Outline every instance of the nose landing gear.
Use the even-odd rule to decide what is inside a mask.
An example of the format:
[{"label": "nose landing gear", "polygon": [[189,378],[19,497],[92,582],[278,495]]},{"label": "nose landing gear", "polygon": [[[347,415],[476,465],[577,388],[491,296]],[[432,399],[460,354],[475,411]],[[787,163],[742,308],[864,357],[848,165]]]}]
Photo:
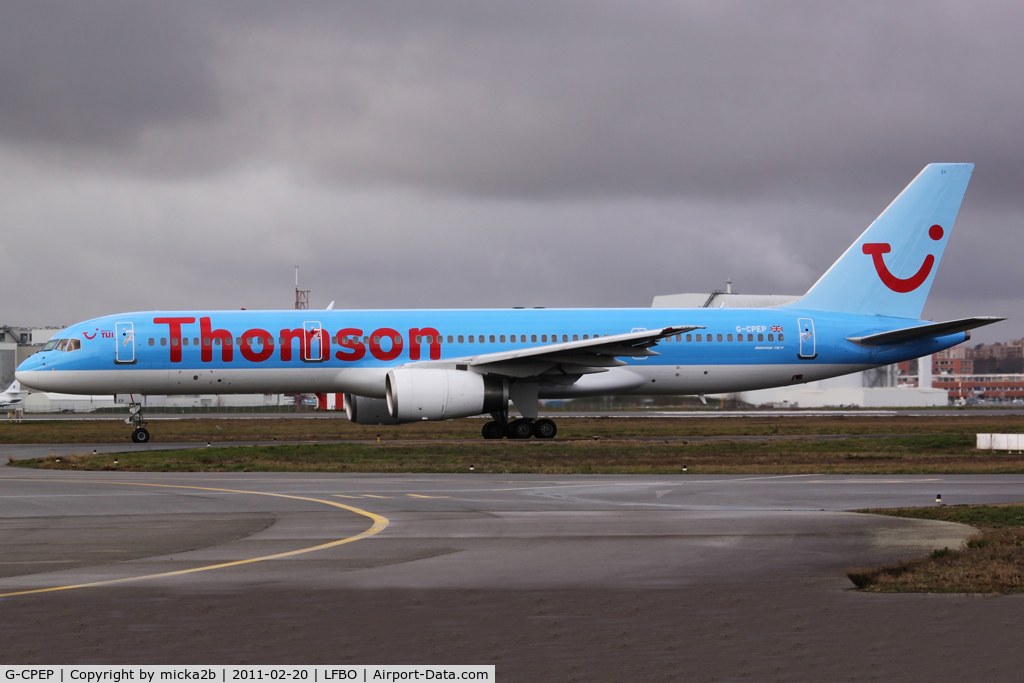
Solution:
[{"label": "nose landing gear", "polygon": [[135,443],[147,443],[150,439],[150,434],[144,426],[146,423],[143,417],[141,404],[137,404],[133,401],[129,406],[129,416],[124,422],[133,426],[133,431],[131,435],[131,440]]}]

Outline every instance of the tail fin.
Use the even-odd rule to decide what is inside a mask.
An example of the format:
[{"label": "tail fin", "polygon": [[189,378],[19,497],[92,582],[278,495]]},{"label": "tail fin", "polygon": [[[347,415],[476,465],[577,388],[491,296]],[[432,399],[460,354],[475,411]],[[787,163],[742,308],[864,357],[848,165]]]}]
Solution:
[{"label": "tail fin", "polygon": [[803,298],[789,305],[791,308],[918,319],[921,314],[973,170],[974,164],[929,164],[921,172],[816,283]]}]

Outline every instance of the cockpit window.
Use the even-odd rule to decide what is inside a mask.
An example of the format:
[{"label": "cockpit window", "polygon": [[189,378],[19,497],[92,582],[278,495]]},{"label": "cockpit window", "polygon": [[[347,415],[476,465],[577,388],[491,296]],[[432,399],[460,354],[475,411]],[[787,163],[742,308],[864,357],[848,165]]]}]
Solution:
[{"label": "cockpit window", "polygon": [[56,350],[61,351],[65,351],[67,345],[68,339],[60,339],[56,347]]},{"label": "cockpit window", "polygon": [[76,351],[81,349],[81,340],[77,339],[69,339],[66,350],[69,352]]},{"label": "cockpit window", "polygon": [[51,339],[51,340],[47,342],[41,350],[42,352],[53,350],[57,345],[59,340],[55,339]]}]

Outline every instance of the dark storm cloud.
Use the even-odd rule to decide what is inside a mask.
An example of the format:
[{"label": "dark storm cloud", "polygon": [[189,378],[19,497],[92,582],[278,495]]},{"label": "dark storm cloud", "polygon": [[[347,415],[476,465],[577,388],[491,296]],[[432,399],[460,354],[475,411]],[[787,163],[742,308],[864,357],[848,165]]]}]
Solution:
[{"label": "dark storm cloud", "polygon": [[[0,226],[8,235],[31,226],[61,238],[49,257],[96,295],[66,315],[93,314],[96,300],[115,309],[194,306],[287,306],[292,264],[301,263],[315,296],[352,306],[579,305],[647,305],[654,294],[719,287],[728,276],[745,292],[802,293],[927,162],[972,161],[979,164],[926,314],[1020,313],[1024,167],[1024,41],[1018,40],[1024,9],[1009,3],[515,2],[264,3],[6,3],[0,10],[0,178],[5,178]],[[56,306],[73,306],[75,294],[41,283],[37,295]],[[0,267],[31,269],[9,245]],[[133,286],[107,278],[112,266]]]},{"label": "dark storm cloud", "polygon": [[209,118],[217,112],[209,65],[214,47],[199,14],[171,4],[120,2],[46,2],[4,3],[0,18],[0,137],[13,143],[126,148],[146,126],[171,124],[180,120]]},{"label": "dark storm cloud", "polygon": [[[192,142],[197,172],[256,162],[303,167],[340,183],[414,186],[455,193],[499,196],[736,195],[784,190],[855,192],[881,189],[933,160],[976,160],[997,171],[982,191],[1006,196],[1021,184],[1018,160],[1024,144],[1015,113],[1024,102],[1024,47],[1017,37],[1024,11],[1015,6],[950,3],[685,3],[385,3],[237,4],[217,7],[185,4],[77,3],[50,8],[34,3],[8,5],[0,22],[4,93],[0,122],[5,137],[68,144],[138,144],[123,154],[155,171],[164,163],[183,166],[176,152],[183,138]],[[137,141],[143,130],[153,131],[155,140]]]}]

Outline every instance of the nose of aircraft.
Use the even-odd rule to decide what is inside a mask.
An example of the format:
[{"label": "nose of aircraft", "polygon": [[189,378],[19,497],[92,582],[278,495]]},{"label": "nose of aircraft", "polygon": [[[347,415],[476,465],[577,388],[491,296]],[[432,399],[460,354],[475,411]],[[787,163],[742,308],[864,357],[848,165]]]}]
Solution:
[{"label": "nose of aircraft", "polygon": [[24,386],[29,386],[34,388],[38,388],[40,376],[46,368],[45,363],[44,354],[37,353],[23,361],[16,369],[14,378]]}]

